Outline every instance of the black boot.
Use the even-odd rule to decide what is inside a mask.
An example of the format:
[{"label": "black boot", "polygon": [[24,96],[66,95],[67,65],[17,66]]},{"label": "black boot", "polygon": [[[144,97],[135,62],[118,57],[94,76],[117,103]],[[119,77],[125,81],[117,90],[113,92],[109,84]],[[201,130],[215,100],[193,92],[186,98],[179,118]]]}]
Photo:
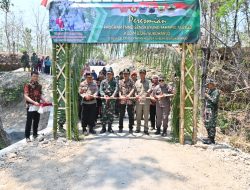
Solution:
[{"label": "black boot", "polygon": [[157,127],[156,132],[153,134],[158,135],[160,135],[161,129],[160,131],[160,127]]},{"label": "black boot", "polygon": [[209,137],[208,139],[203,141],[203,144],[208,144],[208,145],[212,144],[216,144],[215,143],[214,137]]},{"label": "black boot", "polygon": [[106,132],[106,125],[103,125],[102,127],[102,131],[101,129],[100,134],[102,134]]},{"label": "black boot", "polygon": [[108,125],[108,132],[110,133],[114,133],[114,132],[110,123]]},{"label": "black boot", "polygon": [[85,128],[84,126],[82,130],[84,135],[87,136],[88,134],[88,130],[87,132],[86,126]]},{"label": "black boot", "polygon": [[89,133],[94,134],[96,134],[96,132],[92,126],[89,131]]},{"label": "black boot", "polygon": [[64,133],[67,131],[62,127],[64,126],[59,124],[59,132]]},{"label": "black boot", "polygon": [[213,137],[210,138],[212,144],[215,144],[215,138]]},{"label": "black boot", "polygon": [[120,127],[119,128],[118,133],[123,133],[123,127],[118,126]]},{"label": "black boot", "polygon": [[163,131],[161,135],[161,136],[166,137],[167,135],[167,129],[163,129]]},{"label": "black boot", "polygon": [[151,130],[155,130],[155,123],[151,123]]},{"label": "black boot", "polygon": [[129,128],[129,133],[132,134],[133,132],[133,125],[130,125]]}]

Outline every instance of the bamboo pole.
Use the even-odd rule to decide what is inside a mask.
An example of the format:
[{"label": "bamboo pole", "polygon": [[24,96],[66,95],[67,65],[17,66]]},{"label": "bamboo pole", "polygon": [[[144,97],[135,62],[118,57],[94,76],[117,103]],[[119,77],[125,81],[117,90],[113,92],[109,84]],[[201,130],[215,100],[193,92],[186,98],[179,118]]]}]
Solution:
[{"label": "bamboo pole", "polygon": [[55,140],[57,137],[58,121],[58,117],[57,119],[58,113],[58,105],[57,88],[57,81],[56,66],[57,62],[56,55],[57,50],[56,49],[57,44],[53,44],[53,55],[52,60],[53,58],[52,64],[52,68],[53,84],[53,108],[54,106],[53,113],[53,136]]},{"label": "bamboo pole", "polygon": [[180,89],[180,122],[180,131],[179,136],[180,144],[184,145],[184,126],[185,122],[184,118],[185,114],[185,70],[186,52],[186,45],[184,44],[182,44],[182,53],[181,68],[181,72]]},{"label": "bamboo pole", "polygon": [[193,111],[193,129],[192,140],[192,144],[196,144],[197,142],[197,132],[198,128],[197,125],[197,121],[198,115],[197,117],[198,107],[198,97],[199,89],[198,74],[198,70],[199,66],[197,58],[197,51],[198,51],[195,45],[194,44],[193,53],[194,69],[194,94]]},{"label": "bamboo pole", "polygon": [[67,135],[67,139],[71,140],[72,139],[71,130],[71,108],[70,87],[70,66],[69,53],[69,49],[70,45],[69,44],[65,44],[65,58],[66,56],[65,63],[65,96],[66,100],[65,104],[66,124]]}]

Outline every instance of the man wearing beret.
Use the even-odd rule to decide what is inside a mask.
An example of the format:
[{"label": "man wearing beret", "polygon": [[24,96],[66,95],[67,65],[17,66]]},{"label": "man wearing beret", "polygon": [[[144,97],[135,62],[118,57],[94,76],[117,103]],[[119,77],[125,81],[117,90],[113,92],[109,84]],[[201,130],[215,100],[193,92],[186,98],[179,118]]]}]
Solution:
[{"label": "man wearing beret", "polygon": [[216,123],[218,112],[218,108],[219,98],[220,94],[218,89],[216,87],[214,80],[211,79],[210,78],[206,84],[209,92],[205,93],[205,125],[208,135],[208,139],[204,140],[204,144],[215,144],[216,127]]}]

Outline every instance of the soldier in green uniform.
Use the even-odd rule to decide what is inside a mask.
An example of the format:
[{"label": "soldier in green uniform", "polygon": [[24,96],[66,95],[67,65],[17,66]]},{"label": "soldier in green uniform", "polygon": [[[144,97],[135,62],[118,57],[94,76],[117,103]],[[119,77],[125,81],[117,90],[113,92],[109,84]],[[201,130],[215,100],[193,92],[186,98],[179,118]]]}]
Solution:
[{"label": "soldier in green uniform", "polygon": [[106,132],[106,124],[108,124],[108,132],[113,133],[112,124],[114,119],[115,105],[115,99],[111,99],[117,96],[118,90],[118,84],[115,78],[114,79],[114,74],[112,68],[107,68],[106,71],[106,79],[101,82],[100,89],[100,95],[105,98],[102,103],[102,116],[101,121],[102,125],[102,129],[100,132],[101,134]]},{"label": "soldier in green uniform", "polygon": [[206,84],[209,92],[205,93],[205,125],[208,135],[208,139],[204,140],[204,144],[215,144],[216,125],[217,116],[218,112],[218,106],[219,98],[220,94],[218,89],[216,87],[214,80],[211,79],[210,78]]},{"label": "soldier in green uniform", "polygon": [[21,58],[21,62],[25,72],[26,70],[27,67],[30,72],[29,58],[29,54],[28,56],[27,51],[24,51],[22,57]]},{"label": "soldier in green uniform", "polygon": [[31,64],[32,68],[32,71],[37,71],[38,59],[37,55],[35,54],[37,53],[33,53],[32,58],[31,56],[31,60],[32,66]]}]

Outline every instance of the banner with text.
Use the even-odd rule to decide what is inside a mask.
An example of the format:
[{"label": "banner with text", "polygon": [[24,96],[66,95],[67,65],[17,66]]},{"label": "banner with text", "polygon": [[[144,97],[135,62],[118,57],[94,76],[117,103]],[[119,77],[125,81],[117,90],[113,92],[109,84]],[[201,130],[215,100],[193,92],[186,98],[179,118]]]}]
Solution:
[{"label": "banner with text", "polygon": [[200,36],[200,9],[199,0],[170,0],[172,1],[156,2],[138,2],[128,3],[122,2],[118,3],[87,3],[67,1],[55,1],[51,3],[50,10],[50,19],[49,24],[51,37],[53,43],[131,43],[135,42],[146,43],[167,43],[171,44],[186,43],[193,43],[197,42]]}]

